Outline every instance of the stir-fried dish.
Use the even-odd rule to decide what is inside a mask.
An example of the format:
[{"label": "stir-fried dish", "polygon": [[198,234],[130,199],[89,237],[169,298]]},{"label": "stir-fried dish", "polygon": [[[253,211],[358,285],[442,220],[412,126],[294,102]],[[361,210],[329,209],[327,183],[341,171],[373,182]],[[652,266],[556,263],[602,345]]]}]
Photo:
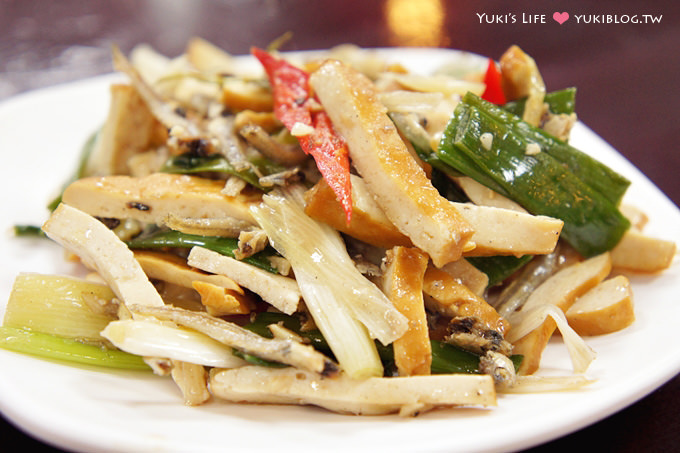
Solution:
[{"label": "stir-fried dish", "polygon": [[[143,45],[126,56],[113,48],[113,62],[126,79],[111,86],[109,116],[85,147],[78,172],[51,206],[49,218],[36,232],[65,247],[68,259],[81,263],[87,277],[20,274],[16,278],[0,332],[2,348],[93,365],[150,371],[175,381],[185,404],[198,405],[212,399],[246,403],[311,404],[341,413],[414,415],[437,407],[496,405],[496,393],[575,390],[591,382],[586,373],[595,354],[582,337],[618,332],[635,321],[630,275],[659,272],[672,265],[676,244],[643,234],[646,214],[621,202],[630,181],[568,142],[575,119],[575,88],[548,91],[534,59],[514,45],[497,60],[452,56],[452,61],[433,74],[419,74],[375,51],[344,45],[324,52],[293,54],[253,48],[251,57],[235,57],[201,39],[193,39],[182,56],[170,59]],[[542,353],[557,329],[574,365],[560,377],[540,375]]]}]

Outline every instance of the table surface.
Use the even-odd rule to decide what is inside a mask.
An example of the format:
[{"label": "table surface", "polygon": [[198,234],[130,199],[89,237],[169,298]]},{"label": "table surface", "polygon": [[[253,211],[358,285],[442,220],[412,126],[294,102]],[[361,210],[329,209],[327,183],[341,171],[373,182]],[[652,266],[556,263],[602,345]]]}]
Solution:
[{"label": "table surface", "polygon": [[[551,19],[556,7],[545,2],[489,0],[482,2],[430,0],[344,0],[340,1],[284,0],[147,0],[91,1],[63,0],[57,2],[0,0],[0,101],[21,92],[110,72],[110,46],[114,43],[126,52],[139,43],[148,43],[162,53],[171,56],[181,54],[188,38],[199,35],[233,54],[247,53],[252,45],[265,46],[288,31],[293,33],[284,50],[318,49],[349,42],[366,47],[403,46],[435,46],[463,49],[496,58],[511,44],[517,44],[537,60],[548,89],[578,86],[577,110],[579,118],[646,174],[676,205],[680,205],[680,185],[677,181],[680,159],[677,147],[678,102],[680,67],[677,51],[680,41],[680,2],[620,0],[614,5],[578,0],[558,5],[572,16],[561,26]],[[538,452],[558,447],[588,447],[619,451],[652,451],[673,450],[680,441],[679,419],[680,379],[678,375],[662,387],[630,407],[586,429],[530,450]],[[50,449],[0,419],[1,439],[6,445]],[[576,15],[600,18],[586,23],[577,23]],[[649,23],[630,23],[632,17]]]}]

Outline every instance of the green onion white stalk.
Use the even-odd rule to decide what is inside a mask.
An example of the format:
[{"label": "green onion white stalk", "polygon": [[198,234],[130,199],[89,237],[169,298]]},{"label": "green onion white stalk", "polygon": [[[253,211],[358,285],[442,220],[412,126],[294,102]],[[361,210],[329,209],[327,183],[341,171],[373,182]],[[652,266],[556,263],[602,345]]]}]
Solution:
[{"label": "green onion white stalk", "polygon": [[244,365],[245,361],[233,355],[232,349],[204,334],[184,328],[164,324],[151,320],[123,320],[110,322],[101,334],[121,350],[140,356],[163,357],[191,363],[214,367],[231,368]]},{"label": "green onion white stalk", "polygon": [[118,350],[104,347],[97,345],[83,343],[77,340],[20,328],[0,326],[0,348],[16,352],[34,355],[43,358],[75,363],[121,369],[142,370],[151,370],[141,357]]},{"label": "green onion white stalk", "polygon": [[104,342],[99,333],[115,317],[105,312],[103,305],[109,303],[115,297],[113,292],[105,285],[67,276],[45,275],[33,273],[22,273],[16,277],[5,311],[3,325],[9,327],[22,328],[62,337],[92,342]]},{"label": "green onion white stalk", "polygon": [[506,339],[513,343],[537,328],[549,317],[554,320],[563,338],[570,355],[575,373],[584,373],[595,358],[595,352],[585,342],[569,325],[563,311],[553,304],[549,304],[526,310],[516,312],[509,318],[512,328]]},{"label": "green onion white stalk", "polygon": [[337,231],[307,216],[303,209],[303,190],[300,186],[267,194],[262,204],[251,208],[253,215],[267,234],[272,244],[291,264],[306,305],[343,369],[352,377],[382,376],[383,370],[372,338],[376,338],[384,344],[388,344],[401,336],[408,328],[406,319],[392,305],[381,290],[360,273],[347,253],[345,245]]}]

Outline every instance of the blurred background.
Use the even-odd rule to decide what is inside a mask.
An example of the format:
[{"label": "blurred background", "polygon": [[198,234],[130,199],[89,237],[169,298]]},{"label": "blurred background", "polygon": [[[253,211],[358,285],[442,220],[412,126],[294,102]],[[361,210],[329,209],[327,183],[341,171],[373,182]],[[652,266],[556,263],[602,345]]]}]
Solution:
[{"label": "blurred background", "polygon": [[[127,53],[136,44],[147,43],[168,57],[181,54],[189,37],[201,36],[233,54],[246,54],[253,45],[264,47],[285,33],[292,33],[283,50],[320,49],[347,42],[366,47],[403,46],[432,46],[462,49],[497,58],[512,44],[517,44],[536,59],[549,90],[577,86],[577,111],[580,119],[640,169],[678,205],[680,201],[680,153],[677,148],[680,62],[677,54],[680,43],[680,2],[666,0],[595,2],[587,0],[552,1],[500,0],[455,1],[437,0],[123,0],[66,0],[54,1],[0,0],[0,101],[27,91],[111,72],[110,49],[114,43]],[[618,451],[672,450],[678,443],[677,403],[680,396],[680,378],[675,378],[661,389],[621,413],[580,432],[536,449],[543,451],[557,447],[573,448],[584,445]],[[582,23],[577,22],[577,14],[591,18],[612,15],[623,21],[635,15],[648,23]],[[18,439],[27,446],[34,441],[3,423],[2,442]],[[554,12],[569,12],[569,20],[560,25],[552,18]]]}]

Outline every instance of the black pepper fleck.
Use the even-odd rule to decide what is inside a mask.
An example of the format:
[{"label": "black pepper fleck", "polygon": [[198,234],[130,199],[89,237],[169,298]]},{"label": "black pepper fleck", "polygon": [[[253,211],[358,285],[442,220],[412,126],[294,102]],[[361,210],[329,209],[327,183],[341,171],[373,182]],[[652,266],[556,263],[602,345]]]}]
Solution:
[{"label": "black pepper fleck", "polygon": [[131,209],[136,209],[140,211],[150,211],[151,207],[145,204],[137,202],[127,202],[127,207]]}]

